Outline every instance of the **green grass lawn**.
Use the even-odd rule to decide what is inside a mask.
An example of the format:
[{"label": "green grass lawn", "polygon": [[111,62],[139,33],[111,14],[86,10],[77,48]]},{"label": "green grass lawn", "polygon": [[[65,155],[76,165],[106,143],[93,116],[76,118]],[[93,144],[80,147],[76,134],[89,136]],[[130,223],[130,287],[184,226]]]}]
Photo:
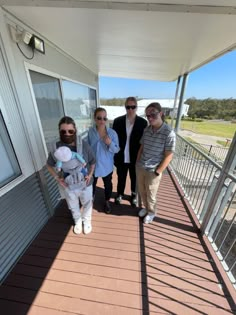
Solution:
[{"label": "green grass lawn", "polygon": [[206,121],[199,122],[191,121],[187,121],[181,120],[180,125],[180,129],[183,129],[190,130],[196,133],[215,136],[223,137],[232,139],[236,130],[236,124],[228,122],[224,122]]}]

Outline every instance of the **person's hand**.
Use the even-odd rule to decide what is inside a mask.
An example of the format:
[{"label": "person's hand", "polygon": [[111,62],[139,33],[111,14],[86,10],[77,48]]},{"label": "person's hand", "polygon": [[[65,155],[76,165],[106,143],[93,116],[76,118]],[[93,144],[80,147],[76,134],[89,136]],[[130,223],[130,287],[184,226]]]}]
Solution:
[{"label": "person's hand", "polygon": [[88,186],[91,180],[92,175],[91,174],[87,174],[89,175],[85,176],[86,185]]},{"label": "person's hand", "polygon": [[67,188],[67,184],[65,183],[64,178],[58,177],[60,176],[56,176],[54,177],[58,184],[65,188]]},{"label": "person's hand", "polygon": [[111,143],[112,142],[109,136],[107,135],[106,134],[103,138],[104,143],[109,146]]}]

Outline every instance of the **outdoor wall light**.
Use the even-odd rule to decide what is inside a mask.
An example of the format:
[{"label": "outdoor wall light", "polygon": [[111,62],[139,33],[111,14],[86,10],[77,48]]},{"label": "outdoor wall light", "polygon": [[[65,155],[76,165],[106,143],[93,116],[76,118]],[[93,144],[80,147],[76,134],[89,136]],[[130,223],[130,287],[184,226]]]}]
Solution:
[{"label": "outdoor wall light", "polygon": [[[43,54],[45,54],[45,45],[43,39],[42,39],[35,35],[27,31],[18,29],[18,26],[14,27],[11,25],[9,25],[10,31],[11,36],[14,42],[15,42],[22,53],[26,58],[31,59],[33,58],[35,50]],[[22,42],[31,48],[33,52],[33,56],[29,58],[25,55],[19,45],[18,44]]]},{"label": "outdoor wall light", "polygon": [[40,38],[35,35],[32,34],[26,31],[24,31],[22,35],[22,39],[25,44],[29,45],[32,49],[36,50],[41,53],[45,54],[45,48],[44,41]]},{"label": "outdoor wall light", "polygon": [[39,52],[43,54],[45,54],[45,48],[44,41],[40,38],[34,35],[32,35],[28,45],[33,49],[38,51]]}]

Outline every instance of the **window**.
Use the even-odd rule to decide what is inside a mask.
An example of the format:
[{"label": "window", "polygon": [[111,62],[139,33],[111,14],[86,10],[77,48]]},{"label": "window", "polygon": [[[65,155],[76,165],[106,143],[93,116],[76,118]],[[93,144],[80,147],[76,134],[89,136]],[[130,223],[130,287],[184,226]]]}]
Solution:
[{"label": "window", "polygon": [[62,86],[64,99],[65,109],[66,114],[74,119],[76,123],[79,134],[82,134],[88,130],[88,128],[92,125],[93,121],[93,113],[96,107],[96,90],[90,88],[84,85],[76,83],[66,80],[62,80]]},{"label": "window", "polygon": [[54,140],[58,138],[58,122],[65,114],[72,117],[75,120],[79,134],[85,133],[92,124],[93,120],[93,113],[96,107],[97,102],[96,99],[96,90],[84,85],[65,80],[60,80],[56,78],[30,70],[30,75],[38,109],[43,131],[47,147]]},{"label": "window", "polygon": [[34,71],[30,71],[30,75],[32,83],[37,105],[42,126],[47,147],[49,143],[58,138],[58,122],[64,115],[60,88],[60,84],[59,80],[50,76],[39,73]]},{"label": "window", "polygon": [[21,175],[21,171],[16,157],[6,126],[1,112],[0,110],[0,148],[1,162],[0,183],[0,188],[2,187],[20,175]]}]

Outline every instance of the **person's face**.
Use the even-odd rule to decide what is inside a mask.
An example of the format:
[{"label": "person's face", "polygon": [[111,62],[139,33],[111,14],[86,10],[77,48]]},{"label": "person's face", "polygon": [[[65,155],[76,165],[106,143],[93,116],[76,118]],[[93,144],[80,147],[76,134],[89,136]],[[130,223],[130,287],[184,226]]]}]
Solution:
[{"label": "person's face", "polygon": [[76,139],[76,130],[73,124],[67,124],[63,123],[65,124],[61,124],[59,129],[60,137],[61,141],[66,144],[72,144]]},{"label": "person's face", "polygon": [[129,117],[134,117],[136,115],[137,107],[136,102],[132,101],[128,101],[126,105],[125,105],[128,118]]},{"label": "person's face", "polygon": [[151,107],[146,110],[146,116],[148,120],[149,124],[155,127],[157,127],[161,125],[162,124],[161,113],[156,109]]},{"label": "person's face", "polygon": [[95,122],[97,127],[105,126],[106,123],[108,119],[107,120],[107,115],[106,111],[101,111],[97,112],[95,117],[94,118]]}]

